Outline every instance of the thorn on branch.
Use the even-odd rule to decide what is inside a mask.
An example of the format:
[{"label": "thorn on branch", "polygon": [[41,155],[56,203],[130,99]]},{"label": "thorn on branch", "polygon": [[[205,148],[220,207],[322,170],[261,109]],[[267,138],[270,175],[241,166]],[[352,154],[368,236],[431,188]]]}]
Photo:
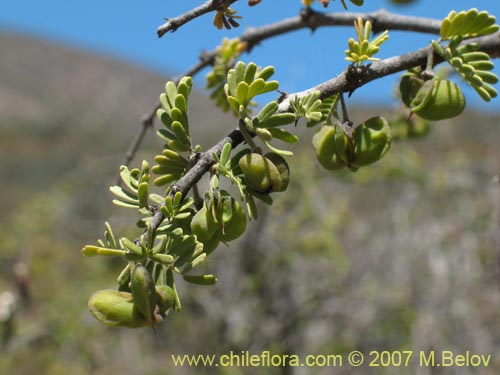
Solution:
[{"label": "thorn on branch", "polygon": [[316,22],[316,12],[309,7],[306,7],[302,9],[301,8],[300,15],[302,23],[306,25],[307,27],[311,29],[311,32],[313,32],[317,29]]}]

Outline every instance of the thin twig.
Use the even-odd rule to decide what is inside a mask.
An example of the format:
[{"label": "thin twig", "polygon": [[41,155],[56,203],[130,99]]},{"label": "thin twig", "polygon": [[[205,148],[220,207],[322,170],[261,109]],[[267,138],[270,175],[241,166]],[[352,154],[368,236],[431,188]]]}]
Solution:
[{"label": "thin twig", "polygon": [[210,0],[197,7],[177,17],[169,19],[166,19],[167,22],[160,26],[157,30],[158,37],[160,38],[168,32],[174,32],[180,27],[194,19],[203,15],[222,8],[226,8],[237,0]]}]

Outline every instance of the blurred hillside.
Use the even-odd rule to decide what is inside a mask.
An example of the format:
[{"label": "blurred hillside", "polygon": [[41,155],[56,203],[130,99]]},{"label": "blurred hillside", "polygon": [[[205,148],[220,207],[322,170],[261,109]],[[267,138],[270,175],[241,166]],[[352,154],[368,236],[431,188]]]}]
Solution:
[{"label": "blurred hillside", "polygon": [[[87,313],[87,298],[97,289],[114,288],[121,261],[81,257],[80,248],[102,236],[105,220],[110,221],[118,236],[134,232],[134,220],[112,206],[108,186],[113,183],[122,156],[138,128],[140,116],[154,104],[167,79],[124,63],[21,36],[0,33],[0,171],[3,177],[0,187],[0,294],[11,291],[18,299],[12,321],[0,330],[0,374],[153,375],[194,373],[192,368],[174,368],[170,354],[225,354],[247,350],[254,354],[270,349],[274,354],[345,354],[352,350],[430,350],[492,354],[489,368],[421,368],[415,360],[408,368],[340,368],[333,372],[331,368],[203,368],[196,373],[225,374],[498,374],[500,370],[500,246],[499,233],[500,185],[494,180],[500,171],[500,114],[494,101],[491,113],[476,113],[471,109],[459,118],[434,124],[426,139],[396,141],[389,155],[375,165],[355,173],[323,171],[316,161],[310,143],[314,129],[296,128],[301,140],[295,147],[289,191],[275,196],[272,208],[261,207],[259,220],[250,224],[249,233],[228,248],[220,246],[205,267],[221,281],[215,286],[205,288],[179,282],[183,311],[169,316],[154,333],[146,330],[111,329],[100,324]],[[191,121],[197,142],[207,146],[233,125],[229,119],[211,108],[209,100],[202,92],[191,96]],[[160,144],[151,131],[136,161],[151,159]],[[379,113],[381,109],[366,107],[351,109],[355,123]]]}]

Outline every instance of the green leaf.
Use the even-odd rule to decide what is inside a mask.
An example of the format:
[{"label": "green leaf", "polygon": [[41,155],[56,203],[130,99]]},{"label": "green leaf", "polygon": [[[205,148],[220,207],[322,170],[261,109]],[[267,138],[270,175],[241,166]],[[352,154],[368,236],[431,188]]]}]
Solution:
[{"label": "green leaf", "polygon": [[235,65],[234,72],[234,77],[236,85],[236,87],[238,86],[240,82],[244,81],[245,74],[246,70],[246,65],[244,62],[240,61]]},{"label": "green leaf", "polygon": [[114,249],[99,247],[98,246],[86,245],[81,251],[83,255],[88,257],[97,255],[110,256],[122,256],[126,253],[122,250]]},{"label": "green leaf", "polygon": [[160,263],[164,265],[171,265],[174,261],[174,257],[170,255],[166,254],[155,254],[150,256],[151,259]]},{"label": "green leaf", "polygon": [[257,115],[256,117],[258,120],[259,124],[264,121],[271,117],[277,110],[279,106],[277,102],[275,101],[271,101],[265,105]]},{"label": "green leaf", "polygon": [[120,175],[121,179],[126,186],[132,191],[136,191],[138,186],[138,181],[132,178],[129,170],[127,167],[122,165],[120,168]]},{"label": "green leaf", "polygon": [[246,66],[246,68],[244,76],[244,80],[247,84],[252,85],[250,84],[254,81],[256,70],[257,72],[257,66],[255,63],[251,62]]},{"label": "green leaf", "polygon": [[279,139],[287,143],[291,143],[292,144],[297,142],[298,141],[298,137],[292,133],[289,132],[280,128],[269,128],[268,130],[270,131],[273,137],[274,138]]},{"label": "green leaf", "polygon": [[225,143],[221,152],[220,158],[220,162],[223,166],[224,165],[228,162],[232,147],[230,143]]},{"label": "green leaf", "polygon": [[166,142],[168,142],[176,139],[176,136],[172,133],[169,131],[165,129],[160,129],[157,131],[157,135]]},{"label": "green leaf", "polygon": [[273,81],[267,81],[264,87],[260,92],[260,94],[262,94],[278,90],[279,88],[279,82],[275,80]]},{"label": "green leaf", "polygon": [[191,283],[199,285],[212,285],[217,284],[218,280],[214,275],[208,274],[206,275],[202,275],[198,276],[192,275],[183,275],[184,280]]},{"label": "green leaf", "polygon": [[173,164],[169,164],[167,165],[156,165],[152,168],[152,172],[155,174],[160,175],[172,174],[180,177],[183,173],[184,172],[184,168],[180,166]]},{"label": "green leaf", "polygon": [[170,128],[172,120],[168,112],[163,109],[158,109],[156,114],[157,114],[158,119],[166,126],[169,128]]},{"label": "green leaf", "polygon": [[125,202],[132,203],[139,203],[139,200],[137,195],[126,190],[119,186],[111,186],[109,189],[116,197]]},{"label": "green leaf", "polygon": [[165,88],[167,107],[164,106],[165,109],[170,108],[170,109],[174,107],[175,99],[175,98],[177,94],[177,88],[174,82],[170,81],[169,80],[166,84]]},{"label": "green leaf", "polygon": [[158,117],[160,117],[160,114],[164,112],[165,113],[168,115],[169,115],[172,107],[171,106],[168,99],[167,95],[165,93],[161,93],[159,97],[160,103],[162,104],[162,108],[160,108],[157,112]]},{"label": "green leaf", "polygon": [[135,203],[129,203],[116,199],[115,199],[111,202],[114,204],[118,206],[119,206],[127,208],[139,208],[139,203],[133,204]]},{"label": "green leaf", "polygon": [[179,83],[177,87],[177,93],[185,97],[186,101],[189,96],[192,86],[192,78],[190,77],[183,77]]},{"label": "green leaf", "polygon": [[272,128],[276,127],[293,123],[296,119],[296,118],[295,114],[291,113],[278,113],[280,114],[275,114],[265,120],[260,121],[259,123],[259,127],[262,128]]},{"label": "green leaf", "polygon": [[255,78],[257,79],[261,78],[265,80],[266,81],[272,76],[273,76],[275,72],[275,68],[272,66],[267,66],[258,73]]},{"label": "green leaf", "polygon": [[293,154],[293,152],[287,150],[283,150],[276,148],[269,144],[269,142],[265,142],[266,146],[272,151],[281,155],[286,156],[292,156]]},{"label": "green leaf", "polygon": [[256,96],[262,93],[262,90],[265,89],[266,83],[263,79],[259,78],[254,81],[250,84],[249,89],[247,94],[248,100],[250,100]]},{"label": "green leaf", "polygon": [[227,99],[228,102],[232,109],[236,112],[238,112],[239,108],[239,103],[237,99],[236,98],[232,96],[228,96]]},{"label": "green leaf", "polygon": [[188,134],[185,129],[179,121],[174,121],[172,124],[172,130],[174,133],[178,141],[187,146],[190,146],[191,142]]},{"label": "green leaf", "polygon": [[146,182],[144,182],[139,185],[138,190],[139,205],[142,207],[149,208],[148,201],[149,184]]},{"label": "green leaf", "polygon": [[154,184],[157,186],[162,186],[168,184],[177,180],[178,178],[178,176],[171,174],[167,174],[159,177],[154,180]]},{"label": "green leaf", "polygon": [[142,247],[129,240],[128,238],[124,237],[123,236],[120,240],[121,243],[123,247],[131,252],[137,254],[135,255],[143,256],[145,255]]},{"label": "green leaf", "polygon": [[106,241],[111,248],[117,248],[117,243],[114,235],[110,225],[108,222],[105,222],[105,233],[104,233]]},{"label": "green leaf", "polygon": [[180,94],[178,94],[175,98],[175,107],[179,109],[183,112],[186,113],[188,110],[187,101],[185,96]]},{"label": "green leaf", "polygon": [[249,84],[243,81],[238,84],[236,94],[236,98],[237,102],[241,105],[246,106],[248,100]]}]

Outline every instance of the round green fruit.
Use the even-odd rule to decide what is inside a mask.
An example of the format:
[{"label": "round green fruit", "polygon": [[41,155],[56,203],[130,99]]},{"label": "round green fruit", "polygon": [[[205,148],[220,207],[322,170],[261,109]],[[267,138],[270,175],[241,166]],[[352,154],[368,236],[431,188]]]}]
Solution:
[{"label": "round green fruit", "polygon": [[216,232],[211,239],[205,240],[207,241],[202,241],[203,243],[203,252],[207,254],[207,256],[215,250],[218,246],[220,242],[220,232]]},{"label": "round green fruit", "polygon": [[409,72],[402,75],[399,87],[401,98],[404,104],[409,108],[411,105],[411,103],[416,96],[425,81],[414,73]]},{"label": "round green fruit", "polygon": [[215,221],[213,217],[211,212],[204,206],[193,216],[191,223],[191,230],[194,235],[196,235],[199,241],[204,242],[211,240],[219,229],[219,225]]},{"label": "round green fruit", "polygon": [[351,140],[346,134],[339,132],[335,139],[335,144],[338,156],[352,169],[354,169],[371,164],[382,158],[387,153],[390,148],[392,139],[390,126],[387,120],[381,116],[376,116],[369,119],[356,127],[352,135]]},{"label": "round green fruit", "polygon": [[155,287],[156,291],[156,299],[157,305],[159,309],[159,313],[164,313],[168,309],[174,306],[176,298],[175,292],[170,286],[164,285],[159,285]]},{"label": "round green fruit", "polygon": [[250,153],[243,156],[239,161],[239,165],[244,175],[248,187],[260,193],[267,193],[273,190],[273,184],[279,190],[282,184],[280,172],[273,162],[261,154],[255,153]]},{"label": "round green fruit", "polygon": [[290,178],[290,170],[288,164],[284,158],[280,155],[271,151],[264,156],[271,161],[276,167],[279,172],[279,182],[277,178],[273,180],[272,191],[275,192],[281,192],[286,190],[288,186]]},{"label": "round green fruit", "polygon": [[437,79],[425,81],[410,105],[410,109],[420,117],[427,120],[436,121],[455,117],[461,114],[465,108],[465,98],[458,86],[453,82],[447,80]]},{"label": "round green fruit", "polygon": [[131,328],[137,328],[147,326],[148,322],[140,312],[134,305],[132,295],[131,293],[117,291],[115,290],[101,290],[95,292],[90,298],[88,304],[89,309],[93,316],[100,322],[109,326],[121,326]]},{"label": "round green fruit", "polygon": [[312,143],[315,150],[317,158],[322,167],[328,170],[336,170],[345,167],[345,163],[337,156],[335,144],[335,137],[336,131],[334,126],[330,125],[325,125],[320,128],[320,130],[313,136]]},{"label": "round green fruit", "polygon": [[239,237],[245,232],[247,223],[246,217],[242,207],[234,198],[230,197],[224,197],[229,199],[223,199],[223,210],[228,211],[230,210],[232,214],[229,216],[228,214],[229,219],[223,223],[222,234],[220,239],[225,242],[233,241]]},{"label": "round green fruit", "polygon": [[132,273],[131,286],[131,291],[134,305],[151,324],[154,324],[155,319],[154,312],[156,305],[156,294],[155,285],[149,270],[141,264],[136,264]]}]

